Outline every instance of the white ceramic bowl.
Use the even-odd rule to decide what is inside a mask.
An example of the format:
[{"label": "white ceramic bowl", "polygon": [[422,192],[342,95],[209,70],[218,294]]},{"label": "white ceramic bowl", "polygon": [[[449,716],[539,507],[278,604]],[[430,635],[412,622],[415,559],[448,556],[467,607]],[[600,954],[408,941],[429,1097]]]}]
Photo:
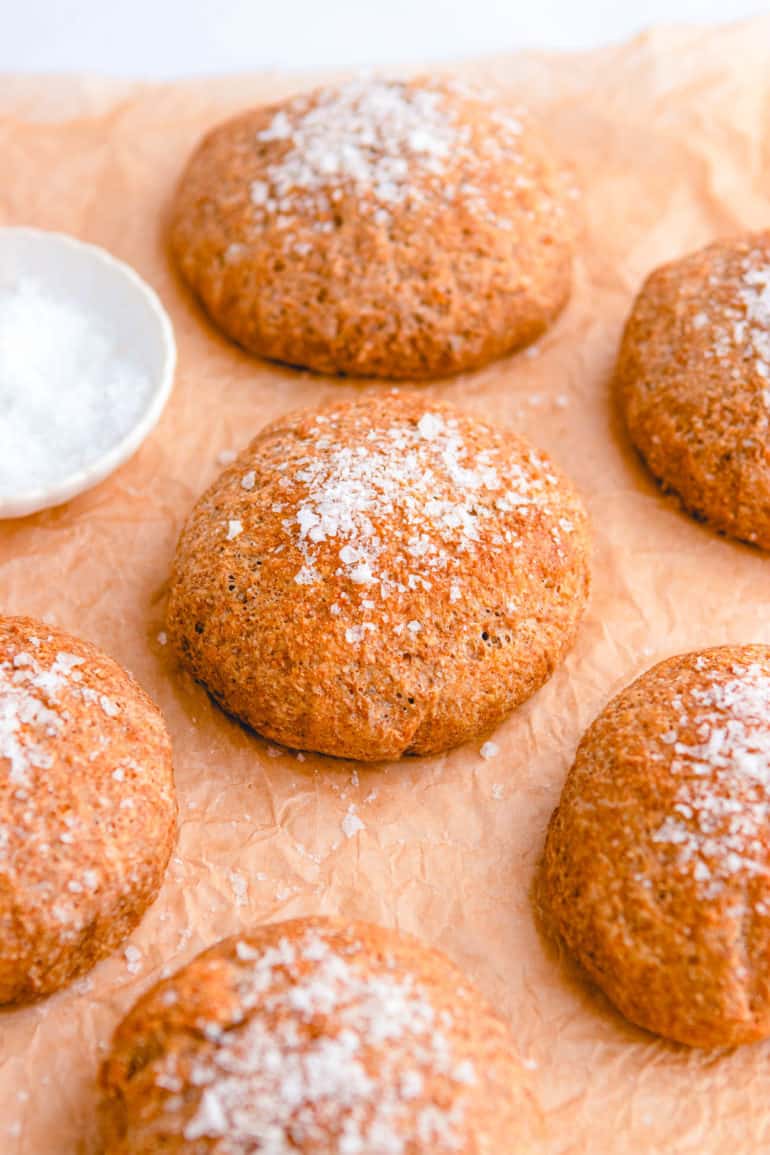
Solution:
[{"label": "white ceramic bowl", "polygon": [[122,346],[130,346],[133,356],[146,371],[152,384],[146,406],[139,420],[125,436],[83,468],[47,487],[0,497],[0,518],[21,517],[61,503],[97,485],[133,455],[159,420],[172,388],[176,363],[176,346],[171,322],[155,291],[128,265],[112,257],[106,250],[63,234],[30,228],[0,227],[0,285],[21,276],[30,277],[56,297],[65,297],[92,313],[101,327],[114,334]]}]

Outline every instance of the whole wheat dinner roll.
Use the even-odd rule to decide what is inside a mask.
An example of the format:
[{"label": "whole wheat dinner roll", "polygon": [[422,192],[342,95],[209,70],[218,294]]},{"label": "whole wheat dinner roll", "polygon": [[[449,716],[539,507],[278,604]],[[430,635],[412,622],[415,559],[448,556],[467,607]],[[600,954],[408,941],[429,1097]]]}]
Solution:
[{"label": "whole wheat dinner roll", "polygon": [[545,906],[572,952],[628,1019],[663,1036],[695,1046],[716,1047],[754,1041],[770,1034],[770,647],[737,645],[674,657],[654,667],[613,700],[592,725],[580,745],[547,836],[542,882]]},{"label": "whole wheat dinner roll", "polygon": [[119,1026],[101,1076],[105,1155],[200,1155],[204,1152],[232,1155],[466,1155],[512,1155],[532,1149],[522,1145],[538,1125],[510,1032],[453,964],[414,939],[370,925],[312,918],[274,924],[216,945],[144,996]]},{"label": "whole wheat dinner roll", "polygon": [[655,271],[646,282],[635,303],[624,333],[616,374],[620,403],[631,438],[652,472],[695,515],[708,521],[715,528],[768,549],[770,544],[770,231],[715,244]]},{"label": "whole wheat dinner roll", "polygon": [[571,229],[564,208],[565,178],[548,155],[539,130],[524,113],[512,111],[452,80],[359,79],[246,112],[210,130],[189,161],[176,195],[169,240],[177,265],[215,323],[231,338],[261,356],[326,372],[405,378],[427,378],[472,368],[536,339],[556,316],[570,295]]},{"label": "whole wheat dinner roll", "polygon": [[175,837],[176,807],[169,740],[160,712],[126,671],[92,645],[32,618],[0,618],[0,1003],[26,1001],[52,992],[87,970],[131,933],[159,890]]},{"label": "whole wheat dinner roll", "polygon": [[389,395],[284,417],[262,431],[198,502],[181,535],[171,577],[167,630],[184,663],[224,707],[265,736],[289,746],[365,761],[441,751],[490,727],[544,683],[572,641],[586,603],[589,581],[587,519],[579,498],[545,456],[518,437],[447,406],[412,396]]}]

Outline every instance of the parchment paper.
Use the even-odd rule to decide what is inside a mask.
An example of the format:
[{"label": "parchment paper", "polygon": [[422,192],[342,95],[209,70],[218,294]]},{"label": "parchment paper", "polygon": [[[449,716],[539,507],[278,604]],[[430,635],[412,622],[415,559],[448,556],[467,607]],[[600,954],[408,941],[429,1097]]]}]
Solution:
[{"label": "parchment paper", "polygon": [[[553,454],[583,489],[595,524],[595,586],[591,610],[572,654],[550,683],[495,734],[499,755],[484,761],[478,742],[443,757],[372,768],[279,751],[231,722],[179,671],[160,641],[167,571],[181,522],[219,467],[217,453],[242,446],[263,423],[285,410],[363,388],[261,364],[219,338],[176,280],[164,256],[164,217],[179,167],[202,130],[245,104],[296,89],[309,78],[269,77],[203,81],[163,87],[117,86],[91,80],[8,80],[0,85],[0,222],[58,228],[103,245],[132,264],[158,289],[175,323],[181,358],[174,395],[160,426],[131,463],[98,489],[55,511],[0,526],[0,609],[38,615],[95,641],[131,669],[164,710],[173,737],[181,813],[180,840],[162,895],[131,940],[140,954],[119,952],[76,986],[38,1006],[0,1015],[0,1151],[5,1155],[71,1155],[95,1150],[93,1076],[117,1018],[145,987],[203,947],[256,921],[320,912],[367,918],[417,932],[459,961],[511,1021],[545,1115],[545,1132],[535,1155],[757,1152],[770,1146],[770,1043],[710,1056],[663,1043],[626,1024],[539,935],[528,896],[548,820],[581,732],[611,694],[658,658],[696,645],[770,640],[770,557],[709,533],[660,496],[627,446],[609,405],[608,381],[624,315],[643,275],[654,265],[731,231],[770,224],[770,16],[742,26],[709,31],[657,30],[628,45],[577,56],[520,56],[464,66],[537,109],[585,189],[574,295],[564,316],[534,350],[429,389],[522,431]],[[347,838],[342,825],[355,812],[365,827]]]}]

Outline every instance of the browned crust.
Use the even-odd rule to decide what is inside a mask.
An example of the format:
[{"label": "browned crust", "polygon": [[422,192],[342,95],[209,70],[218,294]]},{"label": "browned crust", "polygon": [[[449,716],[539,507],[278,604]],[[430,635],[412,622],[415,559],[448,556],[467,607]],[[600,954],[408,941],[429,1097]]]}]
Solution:
[{"label": "browned crust", "polygon": [[[688,748],[707,741],[698,725],[681,725],[679,702],[704,686],[704,670],[720,684],[731,679],[736,664],[753,664],[766,675],[770,674],[770,648],[763,646],[725,647],[668,659],[641,676],[606,707],[585,734],[549,826],[539,889],[548,917],[582,966],[626,1017],[646,1029],[692,1046],[719,1047],[758,1040],[770,1035],[770,904],[764,905],[770,868],[770,834],[762,829],[751,854],[763,863],[759,871],[739,867],[710,894],[691,865],[681,867],[679,845],[659,838],[662,825],[672,818],[686,831],[698,821],[681,808],[682,770],[672,773],[672,730]],[[697,780],[717,798],[741,807],[744,799],[713,772]]]},{"label": "browned crust", "polygon": [[[280,1012],[270,1012],[263,1003],[243,1005],[251,964],[240,959],[235,946],[242,943],[260,955],[285,943],[298,942],[313,928],[363,977],[395,976],[413,983],[434,1010],[456,1062],[471,1062],[478,1078],[464,1093],[459,1155],[498,1155],[531,1150],[527,1140],[538,1127],[538,1115],[527,1089],[527,1079],[508,1027],[499,1019],[462,973],[439,952],[426,948],[414,938],[369,924],[322,918],[306,918],[264,926],[219,943],[143,996],[115,1031],[111,1052],[100,1074],[105,1155],[151,1155],[160,1150],[178,1155],[202,1155],[219,1149],[216,1138],[184,1139],[183,1131],[199,1106],[202,1088],[189,1080],[189,1074],[217,1052],[214,1027],[231,1040],[258,1014],[270,1030],[279,1023]],[[440,1076],[424,1084],[404,1125],[404,1155],[426,1155],[431,1146],[419,1141],[414,1121],[423,1108],[438,1104],[443,1112],[451,1108],[455,1092]],[[345,1112],[326,1120],[329,1130],[324,1142],[297,1145],[298,1155],[312,1155],[336,1149]],[[386,1042],[356,1052],[376,1083],[383,1078],[380,1058],[390,1045]],[[334,1039],[340,1029],[333,1012],[321,1022],[313,1018],[310,1030]],[[178,1072],[179,1084],[172,1089],[157,1082],[162,1069]],[[236,1155],[256,1150],[249,1142],[226,1147]],[[395,1088],[381,1083],[374,1095],[388,1094]],[[300,1030],[306,1030],[300,1015],[296,1016]],[[290,976],[278,981],[290,986]]]},{"label": "browned crust", "polygon": [[[345,632],[355,620],[341,599],[357,590],[339,570],[339,543],[331,543],[318,560],[319,583],[301,586],[294,579],[304,560],[282,526],[305,490],[276,486],[275,461],[295,463],[312,451],[317,412],[307,411],[281,419],[263,431],[198,502],[180,538],[171,578],[168,635],[186,665],[226,709],[263,735],[288,746],[368,761],[442,751],[494,726],[548,679],[573,641],[587,601],[589,585],[589,534],[586,514],[574,490],[542,454],[537,472],[549,487],[549,507],[534,512],[515,509],[495,517],[462,567],[462,598],[452,601],[452,571],[430,573],[430,589],[412,589],[386,603],[390,621],[352,647]],[[392,395],[320,410],[336,445],[365,445],[367,432],[400,421],[413,428],[425,412],[456,420],[469,454],[489,450],[505,470],[529,466],[533,448],[510,432],[495,429],[450,406],[431,404],[416,395]],[[383,544],[382,569],[397,569],[402,559],[404,528],[398,518],[378,527]],[[224,532],[231,518],[241,523],[244,531],[231,542]],[[255,472],[255,487],[247,493],[239,483],[247,471]],[[518,539],[512,546],[495,539],[509,531]],[[422,622],[420,634],[409,634],[408,622]]]},{"label": "browned crust", "polygon": [[[384,224],[361,212],[357,196],[347,193],[335,205],[328,233],[317,233],[317,216],[298,217],[291,229],[294,247],[285,248],[286,229],[269,225],[257,230],[249,188],[286,149],[285,141],[257,142],[257,135],[288,102],[247,111],[210,131],[190,159],[177,190],[170,232],[171,251],[178,267],[212,319],[230,338],[261,356],[325,372],[404,379],[430,378],[474,368],[536,339],[561,311],[569,295],[571,280],[571,229],[565,211],[565,181],[542,143],[538,128],[526,121],[515,152],[489,161],[480,150],[471,163],[456,156],[438,183],[419,189],[428,196],[419,204],[399,207]],[[487,102],[461,95],[443,81],[429,86],[444,93],[477,144],[500,135]],[[448,185],[483,185],[489,213],[471,212],[462,200],[444,204],[441,190]]]},{"label": "browned crust", "polygon": [[[29,651],[45,670],[61,652],[83,659],[76,671],[80,678],[60,691],[56,708],[62,719],[60,733],[42,740],[50,765],[31,769],[28,788],[13,782],[10,761],[0,779],[0,825],[5,833],[0,866],[0,1003],[21,1002],[50,993],[88,970],[131,932],[157,895],[175,839],[176,809],[170,742],[160,711],[128,673],[94,646],[31,618],[0,618],[0,662]],[[29,723],[22,723],[22,737],[31,733]],[[108,699],[109,715],[100,704],[103,695]],[[82,688],[94,695],[83,701]]]},{"label": "browned crust", "polygon": [[688,510],[721,531],[770,549],[770,457],[768,453],[768,403],[764,396],[769,384],[739,348],[726,348],[722,356],[714,355],[718,337],[713,321],[699,326],[695,318],[718,316],[724,308],[743,310],[736,293],[745,260],[770,268],[770,233],[762,232],[728,241],[721,241],[652,272],[639,293],[625,327],[615,375],[617,396],[630,436],[654,476],[678,495]]}]

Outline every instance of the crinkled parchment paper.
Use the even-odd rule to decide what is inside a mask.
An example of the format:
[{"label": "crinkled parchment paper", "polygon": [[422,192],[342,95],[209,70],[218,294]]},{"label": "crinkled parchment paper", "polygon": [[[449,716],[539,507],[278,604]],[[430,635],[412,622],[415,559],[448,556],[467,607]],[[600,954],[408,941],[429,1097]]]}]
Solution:
[{"label": "crinkled parchment paper", "polygon": [[770,1147],[770,1043],[710,1056],[662,1043],[625,1023],[538,935],[528,897],[547,822],[581,731],[613,692],[657,659],[692,646],[770,640],[770,558],[700,528],[659,495],[627,446],[609,406],[608,381],[624,315],[642,277],[655,265],[727,232],[770,224],[770,17],[726,30],[654,32],[633,43],[579,56],[520,56],[464,66],[539,110],[585,190],[574,294],[566,313],[534,350],[429,390],[520,430],[555,455],[585,493],[595,523],[595,588],[591,610],[573,653],[547,686],[497,731],[498,756],[482,759],[479,741],[442,757],[367,768],[274,749],[227,718],[178,669],[162,643],[165,582],[178,531],[193,501],[218,470],[219,452],[241,447],[264,422],[291,408],[372,388],[267,366],[239,352],[212,329],[172,273],[164,252],[164,219],[179,168],[202,130],[245,104],[288,92],[306,81],[266,76],[137,88],[79,80],[7,80],[0,85],[0,223],[45,226],[97,242],[134,265],[160,293],[175,322],[181,359],[173,397],[159,428],[132,461],[101,487],[59,509],[0,527],[0,609],[42,616],[97,643],[133,670],[164,711],[173,737],[181,811],[180,841],[161,896],[124,951],[103,963],[75,987],[31,1009],[0,1014],[0,1151],[5,1155],[70,1155],[95,1151],[93,1075],[118,1017],[146,986],[215,940],[256,921],[319,912],[366,918],[420,933],[461,963],[510,1020],[545,1115],[544,1135],[535,1155],[756,1152]]}]

